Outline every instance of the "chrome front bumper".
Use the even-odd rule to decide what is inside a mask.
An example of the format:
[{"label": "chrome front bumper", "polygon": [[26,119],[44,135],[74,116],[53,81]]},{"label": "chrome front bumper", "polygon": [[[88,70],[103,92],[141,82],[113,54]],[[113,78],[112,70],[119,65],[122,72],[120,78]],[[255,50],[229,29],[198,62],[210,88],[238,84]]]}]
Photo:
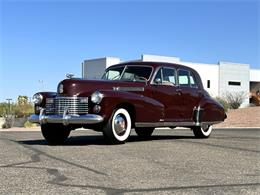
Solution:
[{"label": "chrome front bumper", "polygon": [[74,124],[94,124],[99,123],[103,121],[103,117],[99,115],[92,114],[80,115],[70,115],[65,112],[64,113],[63,115],[45,115],[44,113],[44,109],[42,109],[39,115],[34,114],[32,115],[28,118],[29,122],[42,124],[51,123],[60,123],[65,125]]}]

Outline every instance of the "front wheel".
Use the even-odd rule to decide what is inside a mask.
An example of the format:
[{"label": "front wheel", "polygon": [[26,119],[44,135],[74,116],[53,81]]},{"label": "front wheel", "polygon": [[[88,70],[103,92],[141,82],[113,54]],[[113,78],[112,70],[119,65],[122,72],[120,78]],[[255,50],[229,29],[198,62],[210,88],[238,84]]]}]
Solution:
[{"label": "front wheel", "polygon": [[103,134],[105,138],[109,143],[114,144],[121,144],[125,142],[128,138],[130,134],[131,130],[131,119],[130,115],[127,110],[123,108],[118,108],[120,109],[115,110],[110,119],[104,127],[103,132]]},{"label": "front wheel", "polygon": [[63,144],[65,142],[69,135],[71,130],[67,127],[61,124],[44,124],[42,125],[41,126],[41,131],[43,136],[47,142],[51,145],[56,145]]},{"label": "front wheel", "polygon": [[192,128],[194,134],[196,138],[208,138],[210,135],[212,131],[212,125],[206,125],[202,124],[201,126],[197,126]]}]

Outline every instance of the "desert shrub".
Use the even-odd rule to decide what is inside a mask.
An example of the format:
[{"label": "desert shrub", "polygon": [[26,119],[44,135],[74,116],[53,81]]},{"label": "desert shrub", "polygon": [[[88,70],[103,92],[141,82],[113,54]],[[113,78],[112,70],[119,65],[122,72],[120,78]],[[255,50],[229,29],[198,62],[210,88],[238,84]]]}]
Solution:
[{"label": "desert shrub", "polygon": [[226,113],[230,107],[229,104],[224,98],[220,97],[216,97],[215,100],[220,103],[223,107],[225,111]]},{"label": "desert shrub", "polygon": [[232,109],[236,109],[240,107],[243,102],[246,98],[246,93],[242,91],[240,92],[227,92],[225,93],[225,97],[224,97],[225,99],[228,103],[230,108]]},{"label": "desert shrub", "polygon": [[13,127],[14,121],[14,116],[12,115],[8,115],[3,118],[5,118],[5,122],[2,126],[3,129],[8,128],[9,128]]},{"label": "desert shrub", "polygon": [[26,128],[36,127],[37,125],[34,123],[28,122],[30,121],[26,121],[24,125],[25,129]]}]

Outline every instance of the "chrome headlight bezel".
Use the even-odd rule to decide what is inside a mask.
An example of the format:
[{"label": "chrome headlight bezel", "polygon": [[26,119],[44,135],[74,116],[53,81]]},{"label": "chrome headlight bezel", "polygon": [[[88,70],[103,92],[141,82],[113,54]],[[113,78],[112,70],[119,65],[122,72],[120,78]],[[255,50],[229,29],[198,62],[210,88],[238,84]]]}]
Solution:
[{"label": "chrome headlight bezel", "polygon": [[96,104],[102,103],[101,102],[104,96],[101,92],[97,91],[96,90],[93,94],[92,92],[91,98],[91,102],[92,102]]},{"label": "chrome headlight bezel", "polygon": [[35,93],[37,94],[34,94],[32,98],[32,102],[36,105],[38,105],[42,103],[43,97],[40,93]]},{"label": "chrome headlight bezel", "polygon": [[64,87],[62,83],[61,82],[58,86],[57,92],[60,94],[62,94],[64,91]]}]

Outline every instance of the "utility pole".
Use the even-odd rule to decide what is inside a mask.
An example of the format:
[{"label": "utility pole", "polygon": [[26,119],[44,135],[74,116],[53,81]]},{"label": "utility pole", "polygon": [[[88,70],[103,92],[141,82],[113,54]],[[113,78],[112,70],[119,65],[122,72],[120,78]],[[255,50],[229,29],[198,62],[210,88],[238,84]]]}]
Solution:
[{"label": "utility pole", "polygon": [[10,98],[6,99],[8,102],[9,111],[8,113],[10,116],[11,110],[11,103],[12,99]]},{"label": "utility pole", "polygon": [[38,80],[40,86],[40,90],[43,91],[44,91],[44,81],[42,80]]}]

